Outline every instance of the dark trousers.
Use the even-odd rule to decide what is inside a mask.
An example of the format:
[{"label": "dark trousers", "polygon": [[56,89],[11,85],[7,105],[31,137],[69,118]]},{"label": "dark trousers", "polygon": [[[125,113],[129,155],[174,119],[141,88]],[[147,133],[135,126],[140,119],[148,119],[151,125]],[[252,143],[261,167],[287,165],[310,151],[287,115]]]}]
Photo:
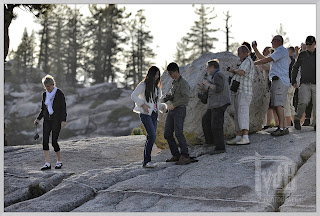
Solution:
[{"label": "dark trousers", "polygon": [[[185,157],[189,157],[188,149],[186,140],[184,136],[183,131],[184,122],[186,115],[186,107],[184,106],[180,106],[178,107],[177,107],[173,110],[169,110],[166,120],[165,127],[164,137],[167,141],[172,155],[175,156],[180,157],[180,155],[184,156]],[[178,146],[175,139],[173,135],[173,131],[179,143],[179,145],[181,152],[179,151]]]},{"label": "dark trousers", "polygon": [[151,116],[144,114],[140,114],[140,118],[146,130],[147,134],[147,138],[145,143],[144,154],[144,160],[143,164],[145,165],[147,163],[151,161],[151,153],[153,145],[156,139],[157,120],[158,114],[154,112],[152,112]]},{"label": "dark trousers", "polygon": [[299,88],[296,88],[295,91],[293,99],[293,105],[295,108],[295,112],[297,112],[298,98],[298,96]]},{"label": "dark trousers", "polygon": [[202,118],[202,126],[205,138],[206,144],[213,145],[215,145],[217,150],[224,150],[225,148],[224,133],[223,127],[224,123],[224,113],[229,104],[227,104],[221,107],[210,109],[208,109]]},{"label": "dark trousers", "polygon": [[49,137],[52,130],[52,145],[54,149],[55,153],[56,152],[60,151],[60,148],[58,144],[58,139],[61,128],[61,122],[56,120],[44,120],[43,125],[43,150],[49,150]]}]

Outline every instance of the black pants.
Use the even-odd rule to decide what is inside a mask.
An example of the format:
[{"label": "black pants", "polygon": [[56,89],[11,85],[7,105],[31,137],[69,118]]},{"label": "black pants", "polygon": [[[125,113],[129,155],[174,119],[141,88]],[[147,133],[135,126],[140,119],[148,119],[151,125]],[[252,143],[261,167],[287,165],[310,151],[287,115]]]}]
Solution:
[{"label": "black pants", "polygon": [[56,152],[60,151],[60,148],[57,141],[58,141],[59,134],[61,129],[61,122],[56,120],[44,120],[43,125],[43,150],[49,150],[49,137],[52,130],[52,145],[54,149],[55,153]]},{"label": "black pants", "polygon": [[[175,156],[180,157],[181,155],[185,157],[189,157],[188,149],[186,140],[184,136],[183,131],[184,122],[186,115],[186,107],[184,106],[181,106],[177,107],[173,110],[169,110],[166,120],[165,127],[164,137],[167,141],[172,155]],[[179,145],[181,152],[179,151],[178,146],[175,139],[173,135],[173,131],[179,143]]]},{"label": "black pants", "polygon": [[224,133],[223,127],[224,123],[224,113],[229,104],[227,104],[221,107],[210,109],[208,109],[202,118],[202,126],[205,138],[206,144],[213,145],[215,145],[217,150],[224,150],[225,148]]}]

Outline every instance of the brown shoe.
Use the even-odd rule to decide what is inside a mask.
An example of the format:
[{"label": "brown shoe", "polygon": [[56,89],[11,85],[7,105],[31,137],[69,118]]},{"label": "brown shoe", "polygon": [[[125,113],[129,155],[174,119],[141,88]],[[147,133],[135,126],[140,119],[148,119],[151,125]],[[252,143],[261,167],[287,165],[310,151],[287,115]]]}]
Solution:
[{"label": "brown shoe", "polygon": [[175,162],[179,161],[180,157],[176,156],[172,156],[172,158],[166,160],[166,162]]},{"label": "brown shoe", "polygon": [[179,161],[176,162],[176,165],[185,165],[190,163],[194,161],[188,157],[181,156],[179,160]]}]

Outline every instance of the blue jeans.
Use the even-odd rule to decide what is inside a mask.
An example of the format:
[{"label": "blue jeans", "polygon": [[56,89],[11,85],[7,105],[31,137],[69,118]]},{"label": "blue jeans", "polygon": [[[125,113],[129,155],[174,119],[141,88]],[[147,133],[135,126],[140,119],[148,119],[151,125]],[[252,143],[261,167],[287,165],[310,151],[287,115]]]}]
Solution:
[{"label": "blue jeans", "polygon": [[[177,107],[173,110],[169,110],[166,120],[165,127],[164,137],[167,141],[172,155],[175,156],[180,157],[181,155],[185,157],[189,157],[187,143],[183,133],[183,128],[184,122],[186,115],[186,107],[184,106],[179,106],[181,107]],[[173,131],[179,143],[179,146],[181,150],[181,154],[179,151],[178,146],[173,135]]]},{"label": "blue jeans", "polygon": [[153,145],[156,139],[157,120],[158,114],[153,111],[151,115],[151,116],[144,114],[140,114],[140,118],[145,128],[147,133],[147,137],[144,150],[144,160],[143,164],[145,165],[147,163],[151,161],[151,153]]}]

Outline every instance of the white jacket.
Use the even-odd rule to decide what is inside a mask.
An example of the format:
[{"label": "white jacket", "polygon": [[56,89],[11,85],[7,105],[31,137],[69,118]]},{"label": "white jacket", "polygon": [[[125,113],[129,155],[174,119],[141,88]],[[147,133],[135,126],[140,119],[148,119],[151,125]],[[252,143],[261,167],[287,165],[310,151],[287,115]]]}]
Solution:
[{"label": "white jacket", "polygon": [[[135,102],[135,106],[133,110],[133,112],[151,115],[155,105],[151,97],[148,103],[145,97],[145,90],[146,86],[145,82],[141,82],[141,84],[140,82],[134,91],[133,91],[131,95],[131,99]],[[162,92],[160,88],[158,93],[156,88],[155,91],[155,95],[159,94],[158,95],[157,107],[159,111],[164,112],[167,110],[167,105],[164,103],[160,103],[160,101],[159,101],[162,96]],[[145,104],[149,106],[148,111],[146,114],[141,106],[144,104]]]}]

